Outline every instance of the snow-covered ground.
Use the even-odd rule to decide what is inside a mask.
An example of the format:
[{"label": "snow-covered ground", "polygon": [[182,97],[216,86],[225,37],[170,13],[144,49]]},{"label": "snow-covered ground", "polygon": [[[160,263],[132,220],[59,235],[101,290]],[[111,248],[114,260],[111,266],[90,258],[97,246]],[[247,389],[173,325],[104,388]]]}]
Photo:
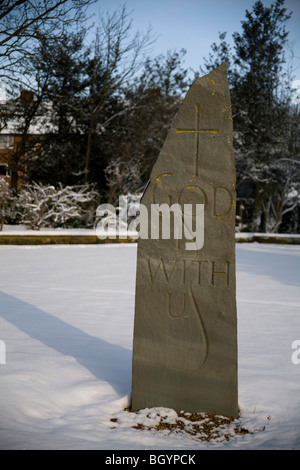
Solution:
[{"label": "snow-covered ground", "polygon": [[155,422],[158,414],[165,414],[171,421],[175,416],[171,410],[151,410],[137,414],[122,411],[128,404],[131,385],[131,355],[133,330],[136,244],[49,246],[0,246],[0,346],[6,344],[5,362],[0,354],[0,449],[166,449],[170,450],[211,449],[300,449],[300,364],[295,363],[300,356],[291,345],[298,339],[300,348],[300,246],[245,244],[237,245],[237,282],[239,353],[239,400],[241,411],[240,425],[252,432],[233,436],[229,441],[221,438],[202,443],[196,436],[176,432],[133,429],[135,423]]}]

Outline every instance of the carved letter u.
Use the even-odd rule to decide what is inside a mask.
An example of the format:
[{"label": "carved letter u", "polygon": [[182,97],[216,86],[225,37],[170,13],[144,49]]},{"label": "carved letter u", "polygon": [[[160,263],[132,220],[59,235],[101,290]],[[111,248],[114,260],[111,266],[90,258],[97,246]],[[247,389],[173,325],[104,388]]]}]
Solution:
[{"label": "carved letter u", "polygon": [[[183,294],[183,302],[181,303],[182,307],[181,311],[180,312],[180,307],[178,307],[178,304],[180,302],[174,302],[173,300],[173,304],[175,303],[177,306],[175,309],[176,312],[174,313],[172,312],[171,303],[171,295],[172,294],[168,293],[168,311],[169,315],[173,318],[179,318],[183,316],[185,312],[186,308],[186,293]],[[177,294],[176,296],[176,301],[177,299]]]}]

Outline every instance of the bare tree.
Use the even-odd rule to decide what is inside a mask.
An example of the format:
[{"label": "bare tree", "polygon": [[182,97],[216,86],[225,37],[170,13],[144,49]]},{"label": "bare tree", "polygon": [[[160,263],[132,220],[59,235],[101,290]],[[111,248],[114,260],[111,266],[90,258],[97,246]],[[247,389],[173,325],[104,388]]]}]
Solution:
[{"label": "bare tree", "polygon": [[17,81],[22,83],[22,70],[19,69],[24,66],[24,59],[30,57],[33,52],[35,45],[41,34],[49,36],[54,35],[58,29],[61,30],[77,22],[79,18],[82,20],[86,13],[86,7],[96,0],[33,0],[29,1],[25,0],[3,0],[0,4],[0,78]]},{"label": "bare tree", "polygon": [[134,76],[134,75],[144,63],[144,55],[154,41],[150,28],[143,35],[139,31],[132,35],[131,32],[132,26],[132,22],[125,6],[123,6],[112,13],[101,16],[100,20],[100,24],[97,30],[93,58],[91,62],[89,102],[89,114],[90,118],[85,158],[84,182],[87,183],[88,177],[93,136],[97,128],[101,129],[106,123],[99,123],[98,117],[103,111],[107,104],[108,99],[116,93],[120,94],[125,82]]}]

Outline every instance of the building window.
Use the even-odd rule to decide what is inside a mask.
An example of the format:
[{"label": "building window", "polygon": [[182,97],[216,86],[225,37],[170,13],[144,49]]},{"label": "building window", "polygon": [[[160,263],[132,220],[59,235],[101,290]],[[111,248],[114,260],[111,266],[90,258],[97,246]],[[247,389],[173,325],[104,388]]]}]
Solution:
[{"label": "building window", "polygon": [[13,136],[9,135],[0,135],[0,149],[8,149],[13,147],[14,140]]},{"label": "building window", "polygon": [[6,164],[0,164],[0,177],[7,177],[11,176],[9,174],[8,165]]}]

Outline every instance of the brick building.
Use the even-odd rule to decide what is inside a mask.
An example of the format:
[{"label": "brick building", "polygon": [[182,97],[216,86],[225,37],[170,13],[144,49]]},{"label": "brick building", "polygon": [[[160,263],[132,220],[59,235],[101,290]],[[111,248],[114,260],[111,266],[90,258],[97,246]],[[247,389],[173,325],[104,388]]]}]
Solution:
[{"label": "brick building", "polygon": [[0,102],[1,109],[0,116],[0,177],[4,178],[11,186],[20,189],[25,172],[25,167],[23,163],[26,151],[25,139],[25,135],[27,140],[37,132],[36,119],[29,127],[28,131],[24,134],[24,116],[23,111],[25,106],[33,103],[33,92],[24,89],[21,93],[19,102],[11,101],[4,101]]}]

